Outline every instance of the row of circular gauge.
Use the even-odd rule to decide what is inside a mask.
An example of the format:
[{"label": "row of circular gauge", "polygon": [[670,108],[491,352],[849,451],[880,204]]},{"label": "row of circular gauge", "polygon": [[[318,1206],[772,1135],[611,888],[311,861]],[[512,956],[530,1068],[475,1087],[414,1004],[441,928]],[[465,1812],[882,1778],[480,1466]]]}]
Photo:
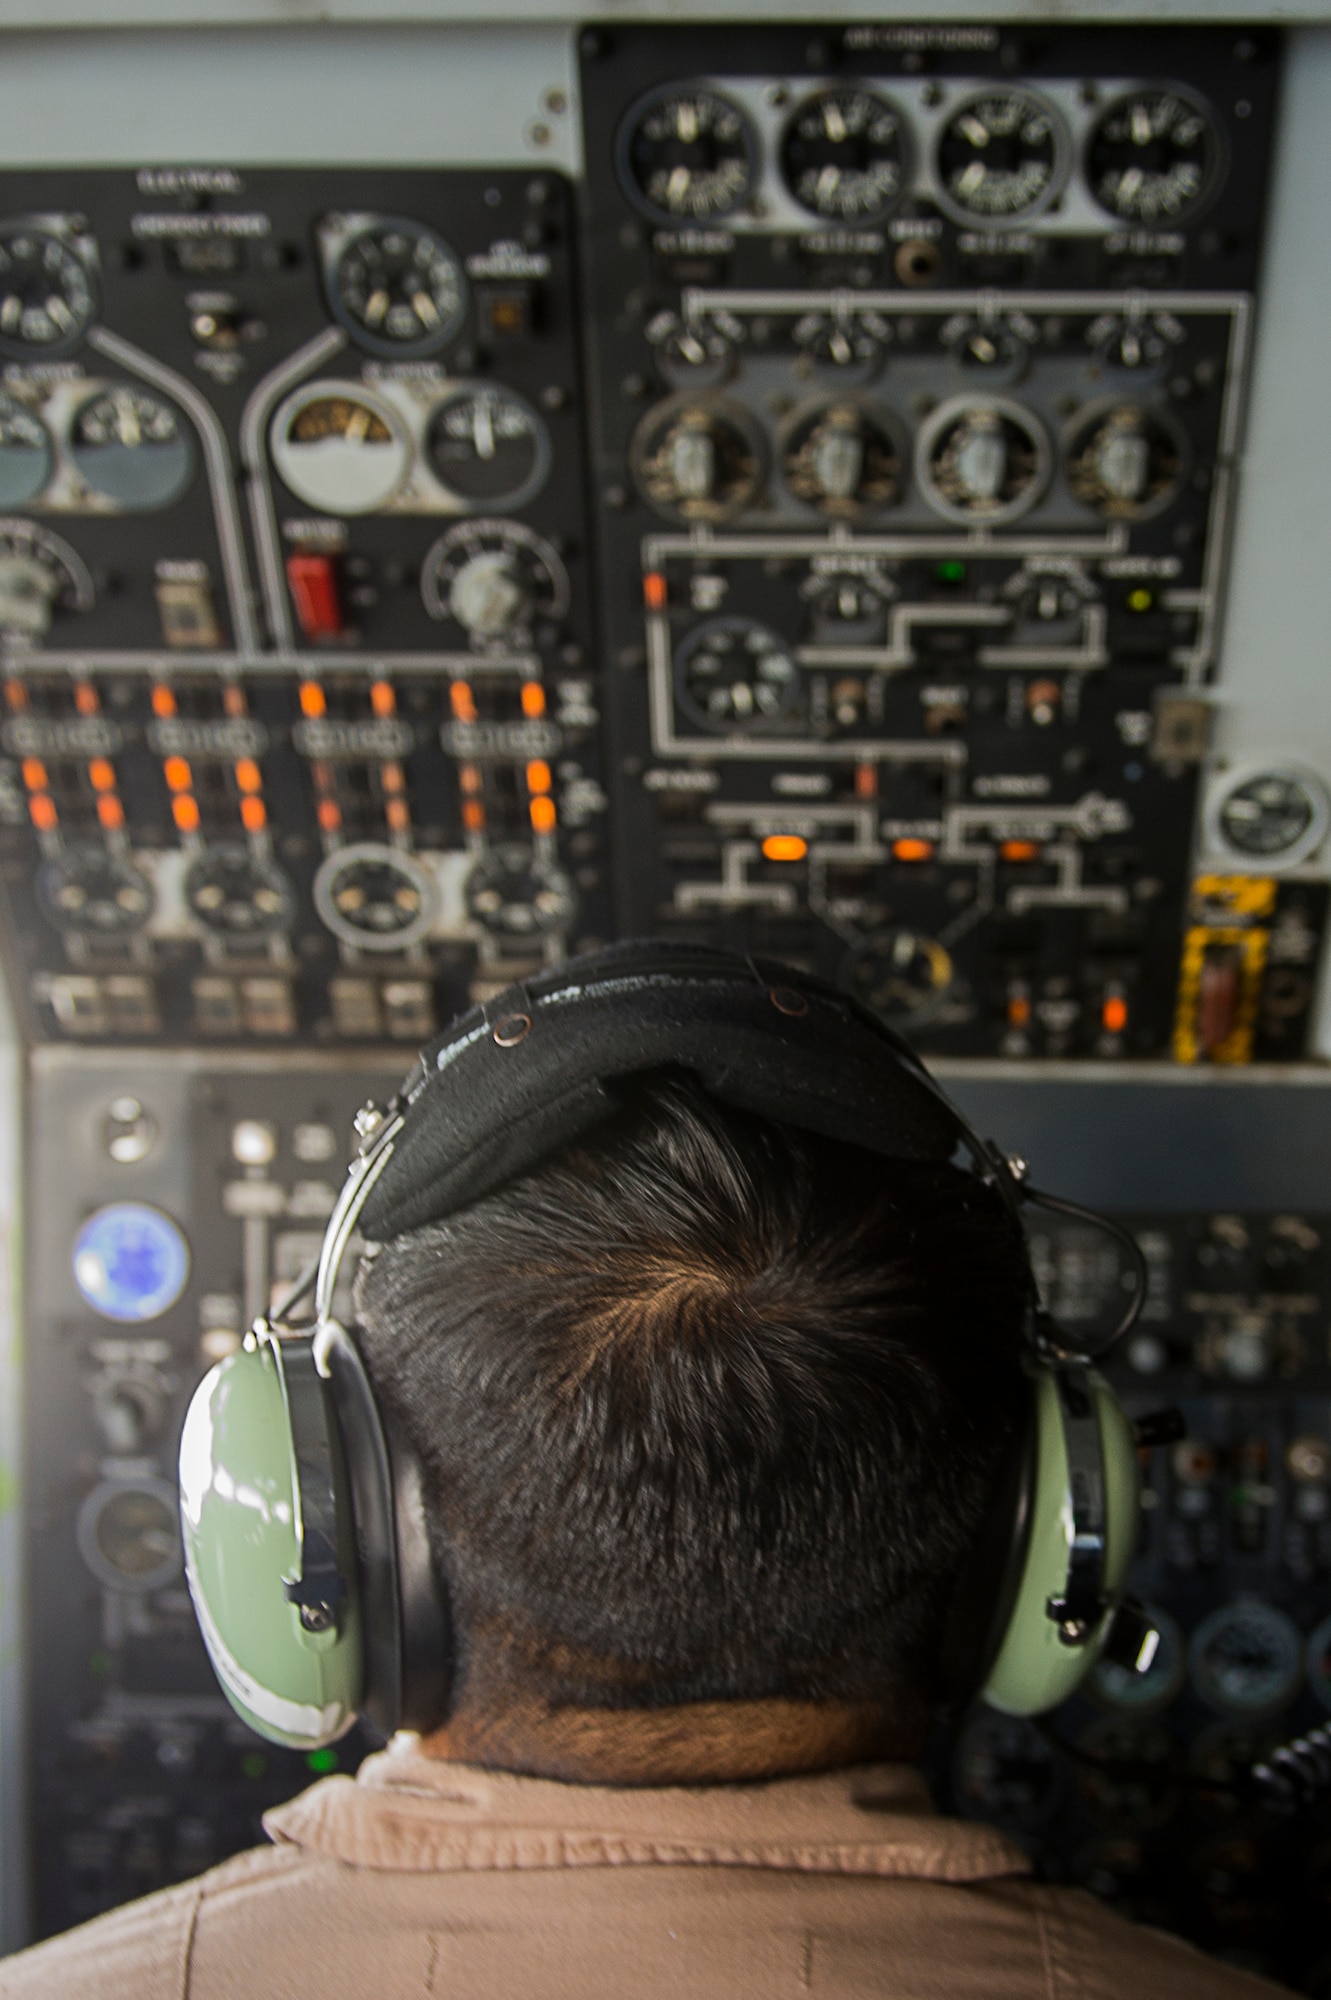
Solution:
[{"label": "row of circular gauge", "polygon": [[58,416],[48,402],[49,422],[12,394],[0,393],[0,509],[24,507],[45,497],[49,505],[89,505],[130,512],[156,510],[172,504],[188,486],[196,465],[191,430],[166,400],[127,384],[88,383],[60,393]]},{"label": "row of circular gauge", "polygon": [[[920,426],[911,449],[900,416],[869,396],[822,397],[792,414],[779,435],[775,457],[786,489],[796,500],[837,521],[890,509],[904,498],[911,461],[917,486],[932,510],[965,525],[1002,525],[1026,513],[1042,498],[1059,462],[1072,499],[1105,521],[1138,521],[1160,512],[1176,497],[1189,471],[1189,441],[1169,412],[1145,403],[1106,399],[1079,411],[1066,426],[1057,449],[1040,417],[1015,398],[963,394],[940,403]],[[649,410],[633,437],[629,461],[635,481],[647,503],[671,520],[712,524],[737,517],[761,500],[771,456],[761,427],[749,409],[730,396],[680,393]]]},{"label": "row of circular gauge", "polygon": [[[761,147],[752,122],[736,101],[711,86],[671,84],[657,90],[633,107],[619,133],[618,164],[622,184],[633,203],[651,219],[667,223],[719,221],[734,215],[753,200],[761,172]],[[1028,220],[1049,208],[1067,185],[1075,164],[1072,136],[1057,107],[1030,89],[993,87],[969,94],[944,120],[934,143],[932,165],[938,203],[962,224],[1008,224]],[[1173,226],[1194,215],[1215,191],[1220,179],[1221,149],[1213,119],[1187,91],[1174,87],[1133,90],[1104,109],[1087,138],[1081,165],[1086,185],[1101,210],[1124,223]],[[849,85],[821,91],[795,107],[779,142],[779,170],[789,195],[811,214],[833,222],[867,223],[888,216],[911,189],[915,152],[906,118],[890,98],[871,88]]]}]

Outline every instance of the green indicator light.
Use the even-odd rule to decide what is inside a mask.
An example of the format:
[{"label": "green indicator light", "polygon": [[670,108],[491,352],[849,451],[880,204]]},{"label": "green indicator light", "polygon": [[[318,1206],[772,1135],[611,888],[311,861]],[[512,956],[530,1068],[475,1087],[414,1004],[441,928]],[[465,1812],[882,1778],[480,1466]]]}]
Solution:
[{"label": "green indicator light", "polygon": [[111,1656],[105,1649],[96,1649],[89,1656],[89,1670],[92,1676],[99,1679],[104,1678],[109,1674],[111,1667]]},{"label": "green indicator light", "polygon": [[955,559],[938,562],[935,571],[936,580],[941,584],[956,585],[963,583],[967,574],[965,562]]},{"label": "green indicator light", "polygon": [[265,1773],[267,1768],[265,1756],[256,1751],[252,1751],[245,1754],[241,1763],[242,1774],[248,1779],[260,1779]]},{"label": "green indicator light", "polygon": [[336,1752],[330,1748],[321,1748],[308,1753],[305,1759],[307,1767],[317,1774],[326,1774],[334,1771],[338,1768],[339,1760]]}]

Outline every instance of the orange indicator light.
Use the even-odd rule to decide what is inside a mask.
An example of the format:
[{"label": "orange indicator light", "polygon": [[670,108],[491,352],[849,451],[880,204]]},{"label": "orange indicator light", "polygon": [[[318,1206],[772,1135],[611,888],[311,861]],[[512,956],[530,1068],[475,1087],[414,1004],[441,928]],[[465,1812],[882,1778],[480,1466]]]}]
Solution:
[{"label": "orange indicator light", "polygon": [[234,769],[236,782],[239,790],[244,794],[258,794],[262,788],[262,773],[256,760],[249,758],[241,758],[235,765]]},{"label": "orange indicator light", "polygon": [[185,793],[180,793],[172,799],[172,813],[177,828],[183,833],[192,833],[198,830],[200,818],[199,808],[196,799]]},{"label": "orange indicator light", "polygon": [[254,796],[246,796],[241,800],[240,809],[242,823],[246,831],[252,834],[257,834],[265,828],[267,820],[266,809],[261,798]]},{"label": "orange indicator light", "polygon": [[405,832],[410,824],[409,807],[403,798],[391,798],[386,802],[385,811],[387,823],[393,832]]},{"label": "orange indicator light", "polygon": [[317,811],[318,823],[323,833],[334,833],[340,829],[342,820],[340,808],[335,800],[325,797],[318,800]]},{"label": "orange indicator light", "polygon": [[657,612],[664,610],[668,600],[668,589],[665,576],[657,572],[650,572],[644,576],[643,583],[644,602],[648,611]]},{"label": "orange indicator light", "polygon": [[96,804],[97,817],[100,824],[107,831],[117,831],[124,825],[124,812],[120,800],[114,794],[106,793],[98,797]]},{"label": "orange indicator light", "polygon": [[192,782],[189,761],[181,756],[170,756],[165,761],[163,766],[164,776],[169,789],[174,793],[182,793],[189,790]]},{"label": "orange indicator light", "polygon": [[5,682],[4,692],[7,706],[15,712],[25,711],[28,705],[28,691],[20,680],[10,679]]},{"label": "orange indicator light", "polygon": [[479,793],[482,787],[481,771],[477,765],[468,763],[459,766],[459,782],[461,791],[465,794],[471,795]]},{"label": "orange indicator light", "polygon": [[1104,1001],[1102,1008],[1102,1024],[1106,1033],[1114,1035],[1121,1034],[1126,1027],[1128,1019],[1128,1007],[1123,995],[1111,994]]},{"label": "orange indicator light", "polygon": [[486,821],[485,808],[478,799],[469,799],[464,802],[462,809],[462,817],[464,828],[469,832],[478,832],[484,829]]},{"label": "orange indicator light", "polygon": [[300,684],[299,701],[302,714],[309,718],[322,717],[326,712],[327,705],[324,690],[317,682],[308,680]]},{"label": "orange indicator light", "polygon": [[804,838],[794,835],[770,835],[762,841],[762,854],[767,861],[788,863],[802,861],[808,853],[808,843]]},{"label": "orange indicator light", "polygon": [[858,798],[874,798],[878,793],[878,776],[876,767],[868,763],[860,763],[855,770],[855,793]]},{"label": "orange indicator light", "polygon": [[171,718],[177,713],[177,703],[173,690],[164,684],[158,683],[152,688],[151,704],[154,715],[159,718]]},{"label": "orange indicator light", "polygon": [[40,758],[28,757],[22,761],[22,775],[25,786],[31,793],[48,790],[49,781],[46,767]]},{"label": "orange indicator light", "polygon": [[546,698],[543,686],[537,681],[527,681],[522,684],[520,699],[522,710],[525,717],[533,719],[543,716],[546,711]]},{"label": "orange indicator light", "polygon": [[462,721],[476,721],[477,711],[473,691],[467,682],[459,680],[453,683],[450,690],[450,705],[455,718]]},{"label": "orange indicator light", "polygon": [[58,823],[57,811],[53,800],[45,793],[32,796],[29,801],[29,812],[33,825],[40,831],[45,832],[54,831]]},{"label": "orange indicator light", "polygon": [[370,694],[373,713],[379,717],[388,717],[395,713],[396,704],[395,691],[388,681],[376,681],[371,685]]},{"label": "orange indicator light", "polygon": [[223,689],[223,703],[224,711],[228,717],[244,716],[248,710],[243,686],[235,682],[227,682]]},{"label": "orange indicator light", "polygon": [[557,816],[554,802],[549,796],[539,796],[532,799],[529,807],[531,823],[535,832],[539,834],[548,834],[554,832]]},{"label": "orange indicator light", "polygon": [[1009,1024],[1015,1028],[1024,1028],[1029,1024],[1031,1017],[1031,1002],[1025,994],[1014,994],[1009,996],[1007,1007],[1007,1016]]},{"label": "orange indicator light", "polygon": [[551,791],[552,779],[549,764],[543,760],[538,759],[528,762],[526,769],[526,781],[529,792],[533,794],[543,794]]},{"label": "orange indicator light", "polygon": [[1023,839],[1009,839],[1002,843],[1000,849],[1001,858],[1008,863],[1023,863],[1037,861],[1040,855],[1039,845],[1034,841]]},{"label": "orange indicator light", "polygon": [[383,790],[388,794],[399,794],[405,791],[405,779],[401,766],[394,761],[381,766],[380,777]]},{"label": "orange indicator light", "polygon": [[95,758],[89,762],[88,770],[89,780],[94,790],[99,793],[105,793],[114,790],[116,781],[114,768],[110,760],[103,758]]},{"label": "orange indicator light", "polygon": [[96,688],[91,682],[79,681],[74,686],[75,705],[78,713],[85,716],[98,713],[100,705]]},{"label": "orange indicator light", "polygon": [[933,857],[935,850],[933,841],[917,837],[904,837],[896,840],[891,848],[893,856],[896,861],[915,864],[928,861]]}]

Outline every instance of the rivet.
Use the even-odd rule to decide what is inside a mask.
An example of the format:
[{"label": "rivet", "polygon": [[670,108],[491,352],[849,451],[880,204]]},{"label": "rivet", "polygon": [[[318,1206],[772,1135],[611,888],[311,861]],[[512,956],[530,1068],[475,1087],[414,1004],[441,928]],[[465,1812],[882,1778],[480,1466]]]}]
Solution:
[{"label": "rivet", "polygon": [[511,1048],[522,1042],[530,1031],[532,1024],[530,1015],[522,1013],[515,1013],[502,1018],[495,1025],[492,1032],[494,1041],[500,1048]]},{"label": "rivet", "polygon": [[809,1003],[805,995],[792,987],[782,986],[771,988],[768,995],[772,1005],[782,1014],[790,1017],[799,1018],[806,1016],[809,1012]]}]

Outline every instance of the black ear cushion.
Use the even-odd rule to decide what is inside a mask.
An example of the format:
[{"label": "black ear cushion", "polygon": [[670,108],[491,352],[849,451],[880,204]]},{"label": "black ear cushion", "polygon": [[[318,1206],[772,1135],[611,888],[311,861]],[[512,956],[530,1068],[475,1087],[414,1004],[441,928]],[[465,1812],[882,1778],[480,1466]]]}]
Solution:
[{"label": "black ear cushion", "polygon": [[392,1469],[399,1596],[401,1663],[398,1726],[426,1734],[440,1726],[447,1716],[455,1662],[452,1623],[447,1593],[432,1558],[424,1505],[424,1472],[419,1458],[400,1429],[388,1419],[385,1429]]},{"label": "black ear cushion", "polygon": [[915,1067],[915,1059],[871,1014],[832,987],[774,962],[749,960],[705,948],[642,943],[607,948],[532,979],[469,1013],[426,1049],[404,1087],[405,1124],[359,1219],[365,1237],[380,1241],[446,1215],[515,1177],[610,1116],[618,1105],[617,1080],[663,1068],[685,1068],[723,1102],[891,1157],[946,1162],[966,1139],[959,1117]]},{"label": "black ear cushion", "polygon": [[400,1725],[402,1652],[398,1610],[399,1576],[396,1547],[392,1469],[374,1397],[357,1349],[342,1328],[326,1330],[324,1355],[350,1489],[357,1553],[357,1584],[365,1661],[365,1691],[361,1706],[363,1714],[386,1739]]},{"label": "black ear cushion", "polygon": [[945,1632],[942,1664],[945,1699],[959,1706],[972,1698],[985,1683],[1004,1640],[1020,1588],[1029,1547],[1038,1468],[1035,1399],[1031,1393],[1025,1418],[1000,1465],[986,1508],[983,1525],[954,1587]]}]

